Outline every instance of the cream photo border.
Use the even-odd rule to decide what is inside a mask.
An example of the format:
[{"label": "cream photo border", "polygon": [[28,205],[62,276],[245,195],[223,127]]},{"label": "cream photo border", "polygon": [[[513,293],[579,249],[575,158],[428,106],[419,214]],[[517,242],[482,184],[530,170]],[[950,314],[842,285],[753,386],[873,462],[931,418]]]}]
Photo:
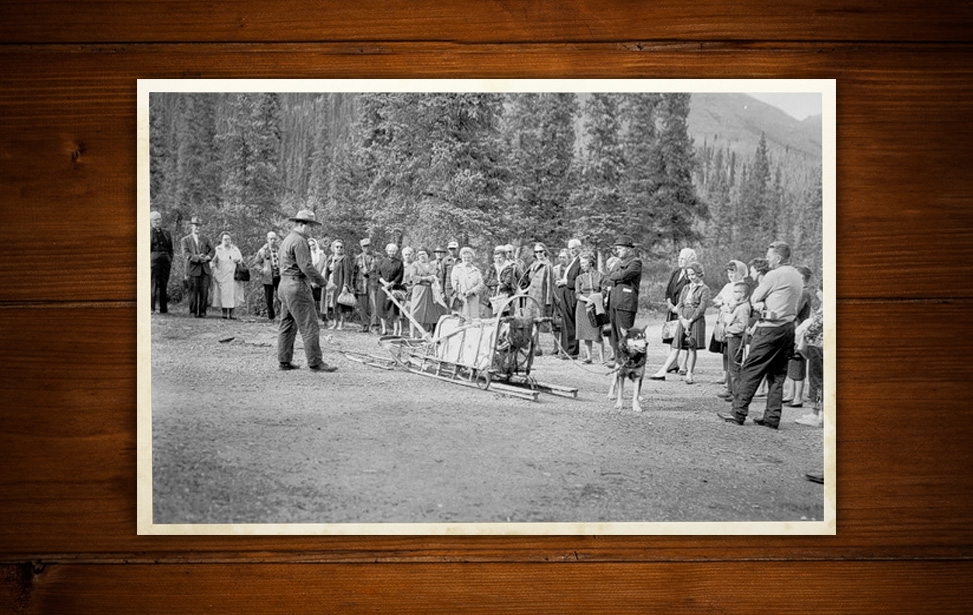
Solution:
[{"label": "cream photo border", "polygon": [[[835,368],[836,266],[836,81],[830,80],[779,79],[667,80],[614,79],[606,80],[479,80],[475,79],[327,80],[138,80],[137,93],[137,345],[137,534],[143,535],[836,535],[836,372]],[[822,107],[823,282],[825,299],[824,450],[823,520],[819,521],[767,522],[446,523],[197,524],[153,524],[152,496],[151,321],[146,307],[150,300],[149,235],[141,231],[149,228],[150,198],[149,95],[153,92],[394,92],[591,92],[820,93]]]}]

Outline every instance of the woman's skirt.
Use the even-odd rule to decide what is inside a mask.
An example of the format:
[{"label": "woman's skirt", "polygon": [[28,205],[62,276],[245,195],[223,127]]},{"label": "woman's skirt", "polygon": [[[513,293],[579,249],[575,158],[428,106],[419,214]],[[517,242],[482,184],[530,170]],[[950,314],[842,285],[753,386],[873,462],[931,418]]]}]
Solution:
[{"label": "woman's skirt", "polygon": [[576,305],[575,322],[576,320],[576,339],[580,341],[589,341],[598,342],[602,341],[602,335],[601,328],[592,326],[587,315],[587,304],[580,301],[578,301]]},{"label": "woman's skirt", "polygon": [[700,350],[706,348],[706,327],[705,318],[700,318],[691,325],[688,337],[684,334],[684,328],[681,323],[676,328],[676,335],[672,342],[671,347],[682,350],[687,349],[695,349]]}]

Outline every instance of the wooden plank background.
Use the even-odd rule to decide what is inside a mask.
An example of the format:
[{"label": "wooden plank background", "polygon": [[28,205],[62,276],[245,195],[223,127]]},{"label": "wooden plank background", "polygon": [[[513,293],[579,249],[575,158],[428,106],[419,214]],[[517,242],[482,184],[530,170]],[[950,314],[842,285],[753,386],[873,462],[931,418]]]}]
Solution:
[{"label": "wooden plank background", "polygon": [[[973,6],[968,2],[923,3],[835,0],[824,2],[643,2],[567,0],[282,2],[88,1],[7,1],[0,5],[0,400],[0,612],[37,613],[304,612],[308,611],[509,612],[970,612],[973,541],[972,365],[964,341],[973,313]],[[365,77],[836,78],[838,95],[838,399],[838,535],[834,537],[139,537],[135,535],[135,82],[136,78]]]}]

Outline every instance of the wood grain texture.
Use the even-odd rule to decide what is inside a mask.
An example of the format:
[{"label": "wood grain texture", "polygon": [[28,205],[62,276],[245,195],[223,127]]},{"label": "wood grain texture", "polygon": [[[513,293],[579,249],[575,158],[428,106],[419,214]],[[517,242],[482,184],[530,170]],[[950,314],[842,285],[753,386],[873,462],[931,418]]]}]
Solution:
[{"label": "wood grain texture", "polygon": [[[838,170],[837,181],[838,297],[843,298],[973,298],[973,285],[955,282],[973,277],[973,153],[973,123],[956,120],[973,116],[973,48],[828,45],[675,47],[633,49],[622,45],[555,46],[535,45],[479,47],[390,45],[367,49],[344,45],[221,46],[217,45],[138,45],[110,47],[12,48],[0,51],[0,65],[8,67],[0,82],[0,158],[0,201],[7,203],[0,238],[11,254],[42,269],[57,268],[69,254],[74,274],[68,277],[43,277],[23,285],[18,268],[0,268],[0,302],[131,301],[135,300],[135,87],[137,78],[194,77],[456,77],[474,73],[499,78],[573,75],[579,77],[765,77],[838,78]],[[944,252],[951,255],[951,270],[940,269]],[[37,235],[57,243],[54,250]],[[189,229],[173,229],[176,237]]]},{"label": "wood grain texture", "polygon": [[930,4],[895,0],[819,1],[791,0],[769,3],[752,0],[731,3],[709,0],[688,5],[678,0],[633,1],[629,0],[501,0],[470,2],[459,0],[361,0],[357,2],[307,2],[302,0],[193,2],[188,0],[85,1],[83,5],[69,0],[12,0],[0,4],[0,40],[33,43],[68,42],[267,42],[406,41],[475,43],[510,42],[594,42],[636,40],[908,41],[968,41],[973,24],[973,9],[967,1],[951,0]]},{"label": "wood grain texture", "polygon": [[[837,415],[838,493],[838,537],[579,537],[573,538],[433,537],[370,538],[348,537],[139,537],[135,535],[135,316],[133,308],[0,308],[0,363],[17,366],[19,378],[0,383],[0,450],[0,558],[8,562],[39,559],[46,561],[300,561],[672,561],[778,559],[937,558],[967,556],[973,543],[973,454],[967,440],[973,424],[973,407],[966,403],[973,365],[961,359],[959,349],[929,356],[919,372],[911,360],[929,345],[929,330],[911,328],[890,340],[886,322],[907,322],[925,317],[943,323],[943,331],[957,330],[973,316],[973,303],[961,302],[926,303],[840,302],[841,340],[837,357],[839,402]],[[946,412],[932,412],[927,400],[931,394]],[[268,374],[275,373],[272,353],[268,355]],[[24,388],[23,382],[44,384]]]},{"label": "wood grain texture", "polygon": [[973,562],[894,562],[879,566],[863,563],[814,563],[770,562],[739,564],[715,563],[503,565],[497,564],[267,565],[169,565],[0,567],[0,591],[10,595],[22,613],[142,613],[204,612],[217,614],[334,612],[353,613],[393,612],[422,614],[443,612],[551,614],[574,613],[752,613],[756,612],[860,614],[868,605],[883,604],[882,613],[969,613],[970,599],[952,589],[970,579]]}]

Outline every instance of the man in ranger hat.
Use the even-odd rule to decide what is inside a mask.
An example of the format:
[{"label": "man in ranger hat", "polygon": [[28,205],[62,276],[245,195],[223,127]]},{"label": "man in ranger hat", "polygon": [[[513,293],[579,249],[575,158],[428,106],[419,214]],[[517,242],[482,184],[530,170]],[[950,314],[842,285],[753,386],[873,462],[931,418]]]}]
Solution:
[{"label": "man in ranger hat", "polygon": [[193,216],[190,221],[191,227],[191,233],[181,239],[182,251],[186,259],[186,277],[189,283],[190,299],[190,311],[195,317],[202,318],[206,316],[206,311],[209,300],[209,289],[212,277],[212,271],[210,263],[215,254],[215,249],[211,241],[199,233],[202,222],[198,216]]},{"label": "man in ranger hat", "polygon": [[[364,238],[360,240],[361,253],[356,257],[354,265],[354,292],[356,296],[361,323],[361,332],[369,332],[371,324],[377,326],[377,318],[374,307],[379,285],[377,273],[373,275],[376,263],[376,259],[370,248],[370,238]],[[371,321],[375,319],[375,324]]]},{"label": "man in ranger hat", "polygon": [[302,334],[308,366],[314,372],[332,372],[337,369],[323,362],[320,346],[317,311],[310,285],[311,281],[324,288],[328,283],[312,262],[308,240],[308,227],[319,224],[311,210],[302,210],[289,220],[295,223],[291,231],[281,244],[278,254],[281,274],[281,279],[278,291],[281,303],[281,316],[278,338],[278,357],[280,370],[292,370],[298,367],[292,363],[294,341],[298,331]]},{"label": "man in ranger hat", "polygon": [[151,231],[150,244],[151,286],[151,312],[155,312],[156,302],[158,298],[160,315],[167,313],[167,288],[170,275],[173,252],[173,248],[171,234],[161,226],[161,214],[157,211],[150,211],[150,218]]},{"label": "man in ranger hat", "polygon": [[609,302],[610,342],[614,357],[619,358],[618,344],[622,337],[621,329],[631,329],[634,325],[636,315],[638,308],[638,300],[642,271],[642,262],[635,254],[633,238],[629,236],[623,235],[618,237],[614,245],[618,259],[606,277],[606,285],[610,287]]}]

